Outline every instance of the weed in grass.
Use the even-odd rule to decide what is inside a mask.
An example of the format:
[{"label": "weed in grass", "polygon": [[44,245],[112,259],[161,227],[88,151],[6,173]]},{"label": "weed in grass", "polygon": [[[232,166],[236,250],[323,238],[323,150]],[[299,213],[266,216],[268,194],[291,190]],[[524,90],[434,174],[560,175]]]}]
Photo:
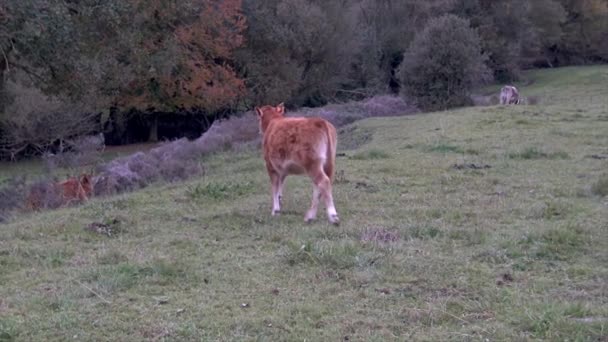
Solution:
[{"label": "weed in grass", "polygon": [[360,247],[352,242],[345,242],[338,244],[326,242],[327,243],[315,243],[308,241],[302,244],[291,242],[287,244],[283,257],[290,266],[301,264],[311,264],[317,266],[321,265],[325,267],[336,269],[347,269],[357,266],[361,260],[360,256]]},{"label": "weed in grass", "polygon": [[512,152],[508,154],[509,159],[522,160],[549,159],[569,159],[569,155],[565,152],[561,151],[553,152],[545,152],[540,149],[536,147],[529,147],[525,149],[517,152]]},{"label": "weed in grass", "polygon": [[554,307],[549,305],[542,309],[537,312],[528,312],[529,318],[528,322],[523,322],[523,327],[524,331],[528,331],[533,337],[538,338],[546,338],[549,333],[554,327],[557,322],[559,315],[556,311]]},{"label": "weed in grass", "polygon": [[370,160],[385,159],[390,158],[389,154],[383,151],[375,149],[364,152],[361,152],[357,153],[351,157],[351,159],[358,160]]},{"label": "weed in grass", "polygon": [[464,154],[477,155],[481,153],[478,150],[470,148],[463,148],[463,147],[442,142],[431,146],[427,146],[422,149],[427,152],[438,153],[445,153],[443,154],[451,153]]},{"label": "weed in grass", "polygon": [[82,275],[80,280],[86,283],[90,283],[94,288],[105,294],[109,294],[126,290],[136,285],[138,279],[144,275],[138,266],[127,263],[120,263],[120,264],[107,267],[94,269],[86,272]]},{"label": "weed in grass", "polygon": [[213,182],[203,184],[198,184],[192,187],[189,187],[186,192],[189,197],[196,200],[204,197],[219,200],[221,200],[239,197],[250,193],[253,189],[253,184],[249,182],[240,183],[234,182],[221,183]]},{"label": "weed in grass", "polygon": [[152,262],[150,266],[154,275],[154,279],[152,279],[152,283],[164,286],[170,285],[174,285],[181,282],[186,279],[196,282],[198,277],[194,274],[189,272],[185,264],[179,262],[162,259],[157,259]]},{"label": "weed in grass", "polygon": [[115,265],[129,261],[128,260],[128,258],[123,254],[119,251],[115,250],[110,250],[97,257],[97,263],[100,265]]},{"label": "weed in grass", "polygon": [[543,202],[537,202],[529,206],[527,218],[530,219],[540,219],[549,220],[562,219],[566,217],[572,210],[571,205],[565,202],[557,201],[545,201]]},{"label": "weed in grass", "polygon": [[167,244],[172,248],[174,248],[186,253],[191,254],[195,254],[198,250],[198,246],[196,242],[192,240],[188,239],[175,239],[171,241]]},{"label": "weed in grass", "polygon": [[55,268],[62,267],[65,262],[67,258],[71,257],[72,253],[66,253],[62,251],[56,251],[49,253],[49,254],[46,259],[47,259],[47,263],[50,267]]},{"label": "weed in grass", "polygon": [[524,125],[524,126],[528,125],[532,125],[533,123],[531,121],[524,119],[517,119],[515,122],[515,124],[520,125]]},{"label": "weed in grass", "polygon": [[443,232],[439,228],[430,226],[414,226],[407,229],[407,236],[411,239],[421,239],[423,240],[434,239],[442,236]]},{"label": "weed in grass", "polygon": [[361,235],[360,241],[367,242],[375,243],[380,245],[384,245],[390,243],[395,242],[399,240],[399,236],[398,232],[384,228],[369,228],[364,231]]},{"label": "weed in grass", "polygon": [[109,237],[115,237],[122,233],[126,230],[124,228],[121,220],[117,218],[113,218],[111,219],[107,219],[102,222],[94,222],[85,227],[85,230]]},{"label": "weed in grass", "polygon": [[92,288],[97,289],[104,294],[110,294],[127,290],[138,285],[149,284],[162,286],[190,284],[196,283],[198,278],[195,273],[191,273],[185,265],[179,262],[157,259],[145,265],[139,265],[127,262],[100,267],[84,273],[81,277],[81,281],[92,284]]},{"label": "weed in grass", "polygon": [[566,260],[572,257],[584,248],[585,241],[583,233],[575,227],[563,227],[551,229],[543,233],[540,237],[541,243],[536,253],[537,257],[553,260]]},{"label": "weed in grass", "polygon": [[605,337],[605,324],[601,320],[595,321],[593,320],[585,322],[594,315],[591,310],[581,303],[558,302],[547,302],[526,304],[525,308],[527,319],[523,319],[516,322],[522,330],[528,332],[532,338],[547,340],[603,341]]},{"label": "weed in grass", "polygon": [[590,310],[588,306],[581,303],[574,303],[566,306],[563,313],[566,317],[577,318],[582,318],[586,317],[593,316],[593,312]]},{"label": "weed in grass", "polygon": [[450,230],[447,236],[451,240],[458,240],[463,241],[465,245],[470,246],[476,245],[480,245],[485,243],[487,239],[487,232],[483,231],[477,229],[472,231],[464,229],[458,229],[456,230]]},{"label": "weed in grass", "polygon": [[591,192],[596,195],[601,196],[608,196],[608,173],[605,173],[600,176],[598,180],[592,184],[591,188]]},{"label": "weed in grass", "polygon": [[0,342],[10,342],[15,341],[19,334],[16,328],[16,324],[14,322],[4,318],[0,317]]},{"label": "weed in grass", "polygon": [[474,255],[473,260],[490,264],[500,265],[508,262],[509,258],[503,249],[489,248],[478,253]]},{"label": "weed in grass", "polygon": [[458,153],[462,154],[466,152],[465,151],[462,147],[445,143],[441,143],[436,145],[428,147],[427,150],[428,152],[449,153]]}]

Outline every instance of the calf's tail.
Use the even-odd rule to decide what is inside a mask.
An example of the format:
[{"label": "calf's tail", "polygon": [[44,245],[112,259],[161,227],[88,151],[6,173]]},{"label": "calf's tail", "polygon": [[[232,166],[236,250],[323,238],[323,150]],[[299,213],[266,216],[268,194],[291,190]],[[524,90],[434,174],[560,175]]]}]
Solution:
[{"label": "calf's tail", "polygon": [[335,163],[337,143],[337,135],[335,127],[330,123],[326,121],[326,125],[327,139],[328,140],[327,147],[327,158],[325,162],[324,169],[325,173],[330,179],[333,182],[334,173],[335,169]]}]

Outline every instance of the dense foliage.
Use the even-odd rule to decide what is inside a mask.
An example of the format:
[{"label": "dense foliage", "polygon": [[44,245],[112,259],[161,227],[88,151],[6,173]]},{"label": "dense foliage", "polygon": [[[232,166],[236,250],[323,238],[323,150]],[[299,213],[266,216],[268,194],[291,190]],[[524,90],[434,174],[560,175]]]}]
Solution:
[{"label": "dense foliage", "polygon": [[473,87],[487,79],[488,70],[484,63],[486,58],[481,52],[480,38],[475,30],[470,28],[469,21],[450,14],[437,18],[431,19],[425,29],[418,34],[405,54],[399,73],[404,93],[416,99],[420,106],[427,109],[444,109],[464,105],[469,102],[469,93]]},{"label": "dense foliage", "polygon": [[[312,0],[172,0],[168,1],[118,0],[5,0],[0,6],[0,138],[8,128],[3,122],[25,122],[14,118],[24,114],[14,100],[24,95],[12,90],[30,88],[40,89],[40,103],[63,103],[95,113],[106,112],[98,121],[121,120],[121,115],[107,116],[110,107],[120,113],[137,112],[150,122],[150,139],[156,139],[154,112],[195,112],[204,116],[251,107],[255,104],[285,102],[290,106],[319,105],[338,100],[359,99],[375,94],[400,91],[401,83],[396,72],[403,63],[404,56],[412,56],[413,42],[434,18],[450,14],[466,19],[479,37],[480,53],[486,57],[483,62],[497,81],[508,82],[518,78],[521,69],[608,62],[608,0],[334,0],[330,1]],[[50,109],[40,105],[37,109],[39,116],[49,116]],[[68,135],[87,133],[71,131],[51,135]]]}]

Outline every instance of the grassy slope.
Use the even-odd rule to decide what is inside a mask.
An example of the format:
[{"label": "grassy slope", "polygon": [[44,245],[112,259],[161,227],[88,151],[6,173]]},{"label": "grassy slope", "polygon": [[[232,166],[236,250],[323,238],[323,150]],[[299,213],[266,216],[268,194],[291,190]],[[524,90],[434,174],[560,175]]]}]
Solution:
[{"label": "grassy slope", "polygon": [[[328,225],[322,211],[316,224],[302,223],[312,189],[305,178],[288,178],[282,217],[270,218],[269,183],[258,151],[221,154],[206,160],[207,176],[187,183],[154,187],[132,194],[106,199],[96,199],[81,207],[27,216],[0,228],[0,337],[22,340],[125,340],[156,339],[179,340],[357,340],[523,340],[602,340],[608,337],[608,200],[593,196],[589,190],[607,168],[608,161],[589,158],[591,154],[608,154],[608,67],[593,67],[534,72],[536,82],[522,92],[541,96],[545,106],[532,106],[475,108],[398,118],[383,118],[354,123],[339,139],[351,146],[371,135],[371,141],[339,159],[334,198],[343,223],[339,228]],[[361,241],[362,233],[376,229],[395,233],[400,239],[386,244]],[[121,232],[110,238],[83,230],[91,221],[110,223]],[[453,164],[491,165],[482,170],[455,170]]]}]

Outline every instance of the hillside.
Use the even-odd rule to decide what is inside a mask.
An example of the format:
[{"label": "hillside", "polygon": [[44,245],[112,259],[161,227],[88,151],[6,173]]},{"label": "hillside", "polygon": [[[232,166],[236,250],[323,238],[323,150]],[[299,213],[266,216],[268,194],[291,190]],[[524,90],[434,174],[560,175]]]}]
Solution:
[{"label": "hillside", "polygon": [[342,223],[338,228],[328,224],[322,214],[313,225],[302,222],[312,191],[307,178],[287,178],[283,215],[271,218],[270,186],[259,151],[249,149],[217,154],[202,160],[206,176],[188,182],[154,186],[131,194],[95,199],[80,207],[25,215],[0,228],[0,340],[308,340],[312,341],[449,340],[562,340],[595,341],[608,339],[608,95],[608,66],[534,71],[526,75],[532,84],[521,88],[522,94],[541,98],[538,106],[476,107],[444,112],[358,121],[340,130],[339,145],[344,156],[338,158],[334,197]]}]

